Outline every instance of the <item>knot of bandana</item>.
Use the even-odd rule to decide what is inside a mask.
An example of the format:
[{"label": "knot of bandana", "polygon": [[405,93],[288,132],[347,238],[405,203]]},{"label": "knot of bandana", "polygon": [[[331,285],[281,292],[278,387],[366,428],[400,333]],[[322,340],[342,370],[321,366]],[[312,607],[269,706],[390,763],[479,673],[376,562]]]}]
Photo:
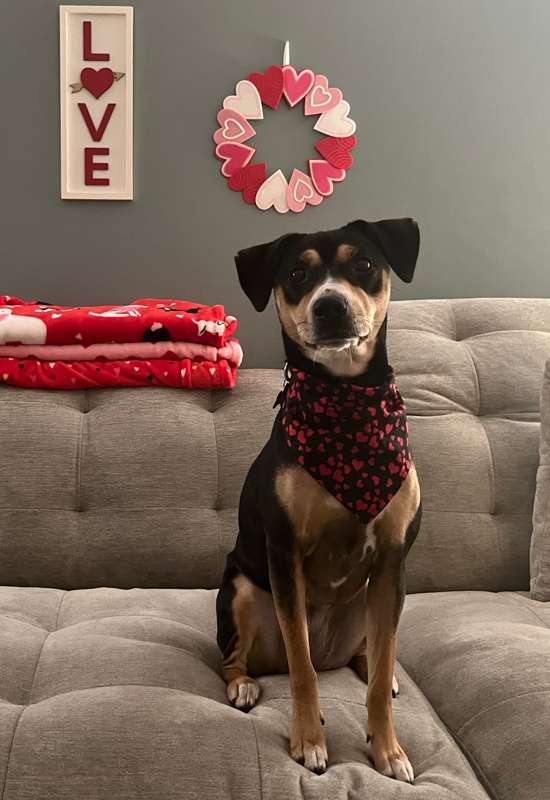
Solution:
[{"label": "knot of bandana", "polygon": [[393,380],[393,371],[389,372],[386,382],[378,386],[361,386],[350,383],[326,383],[301,370],[290,368],[286,387],[280,399],[282,428],[285,441],[296,462],[307,470],[324,488],[363,522],[368,523],[377,516],[392,499],[407,476],[411,465],[405,404]]}]

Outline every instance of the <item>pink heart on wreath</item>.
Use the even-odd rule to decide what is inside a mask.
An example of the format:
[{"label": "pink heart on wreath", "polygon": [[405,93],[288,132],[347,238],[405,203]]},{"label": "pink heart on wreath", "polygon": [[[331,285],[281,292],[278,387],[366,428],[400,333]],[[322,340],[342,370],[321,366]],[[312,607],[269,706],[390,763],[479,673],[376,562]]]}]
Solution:
[{"label": "pink heart on wreath", "polygon": [[333,193],[333,183],[342,181],[345,177],[346,173],[344,169],[340,169],[333,166],[326,161],[321,159],[309,159],[309,169],[312,181],[316,189],[320,195],[327,196]]},{"label": "pink heart on wreath", "polygon": [[[288,208],[296,213],[302,212],[307,204],[315,206],[319,205],[323,199],[321,195],[316,191],[309,176],[298,169],[294,169],[290,179],[287,194]],[[313,406],[317,413],[323,413],[324,408],[317,403]]]},{"label": "pink heart on wreath", "polygon": [[318,73],[315,77],[314,84],[305,99],[304,108],[304,115],[320,114],[325,112],[336,106],[343,99],[343,95],[340,89],[329,87],[327,76]]},{"label": "pink heart on wreath", "polygon": [[313,85],[315,78],[313,71],[309,69],[305,69],[298,73],[294,67],[290,65],[283,66],[283,92],[290,106],[293,107],[307,95]]},{"label": "pink heart on wreath", "polygon": [[221,109],[217,115],[217,120],[220,126],[214,133],[213,138],[216,144],[224,142],[234,142],[241,143],[253,137],[256,133],[254,129],[246,119],[239,113],[231,109]]},{"label": "pink heart on wreath", "polygon": [[224,162],[221,168],[221,173],[226,177],[230,177],[236,172],[250,162],[255,152],[255,149],[245,144],[234,142],[224,142],[217,145],[215,152],[216,156]]}]

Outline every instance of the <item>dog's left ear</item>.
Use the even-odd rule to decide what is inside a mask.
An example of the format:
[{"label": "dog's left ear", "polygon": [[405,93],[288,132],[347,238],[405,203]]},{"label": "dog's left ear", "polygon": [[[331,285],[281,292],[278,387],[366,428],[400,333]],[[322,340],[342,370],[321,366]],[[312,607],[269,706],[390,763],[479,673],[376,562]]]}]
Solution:
[{"label": "dog's left ear", "polygon": [[401,219],[383,220],[376,222],[368,222],[359,220],[349,223],[346,227],[359,231],[376,244],[382,252],[390,266],[403,281],[408,283],[412,281],[419,252],[420,240],[419,228],[415,220],[411,218],[403,218]]},{"label": "dog's left ear", "polygon": [[273,286],[276,273],[288,244],[300,235],[295,233],[282,236],[272,242],[257,245],[239,251],[235,259],[240,285],[254,306],[257,311],[263,311],[268,303]]}]

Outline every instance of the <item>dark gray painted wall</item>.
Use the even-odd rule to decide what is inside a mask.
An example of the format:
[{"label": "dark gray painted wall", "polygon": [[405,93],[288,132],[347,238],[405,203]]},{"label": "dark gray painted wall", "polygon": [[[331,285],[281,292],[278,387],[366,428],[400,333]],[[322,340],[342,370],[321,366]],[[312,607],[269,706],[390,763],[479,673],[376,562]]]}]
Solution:
[{"label": "dark gray painted wall", "polygon": [[[59,194],[58,4],[50,0],[15,0],[3,3],[0,21],[0,155],[0,290],[67,303],[123,302],[144,295],[183,296],[202,301],[221,301],[240,318],[248,366],[280,364],[279,340],[272,309],[262,317],[249,308],[238,287],[231,257],[238,248],[274,237],[285,231],[333,227],[354,218],[414,215],[422,226],[423,244],[417,277],[410,287],[394,284],[396,298],[492,295],[550,295],[550,3],[546,0],[281,0],[234,0],[224,3],[213,0],[135,0],[135,202],[60,201]],[[351,103],[360,141],[354,168],[329,201],[298,216],[257,212],[226,188],[211,152],[216,110],[238,79],[281,59],[283,39],[290,38],[293,63],[326,73]],[[301,166],[314,138],[308,121],[296,110],[267,113],[256,138],[270,163]]]}]

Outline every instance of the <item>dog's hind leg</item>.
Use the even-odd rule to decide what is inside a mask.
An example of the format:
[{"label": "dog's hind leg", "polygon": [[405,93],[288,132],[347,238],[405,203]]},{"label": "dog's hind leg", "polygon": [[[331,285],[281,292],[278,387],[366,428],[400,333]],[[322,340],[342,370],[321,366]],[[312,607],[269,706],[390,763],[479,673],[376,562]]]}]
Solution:
[{"label": "dog's hind leg", "polygon": [[365,684],[368,684],[368,668],[366,644],[366,636],[362,642],[358,652],[353,656],[348,665],[358,676]]},{"label": "dog's hind leg", "polygon": [[244,575],[239,574],[220,590],[217,603],[218,621],[225,623],[226,636],[230,632],[227,642],[222,645],[222,656],[223,676],[227,684],[227,693],[229,701],[238,709],[247,712],[256,704],[260,693],[259,683],[248,675],[248,657],[258,632],[258,622],[254,600],[254,586]]}]

